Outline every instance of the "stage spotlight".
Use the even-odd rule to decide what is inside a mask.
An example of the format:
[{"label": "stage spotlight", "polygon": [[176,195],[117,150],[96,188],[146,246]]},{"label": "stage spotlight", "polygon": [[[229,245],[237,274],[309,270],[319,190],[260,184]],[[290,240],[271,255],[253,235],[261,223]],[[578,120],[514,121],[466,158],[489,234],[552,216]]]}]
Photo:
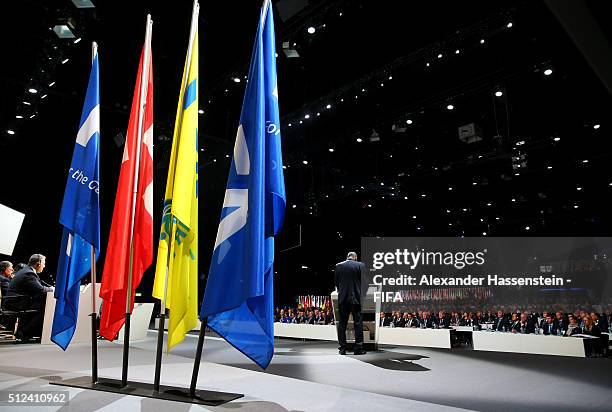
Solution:
[{"label": "stage spotlight", "polygon": [[332,105],[331,107],[331,104],[327,104],[326,107],[326,109],[331,109]]},{"label": "stage spotlight", "polygon": [[582,163],[586,164],[587,163],[590,161],[588,159],[584,159],[583,161],[582,159]]},{"label": "stage spotlight", "polygon": [[454,109],[454,105],[450,104],[448,104],[446,108],[448,109],[446,110],[450,110],[449,111]]},{"label": "stage spotlight", "polygon": [[552,139],[556,142],[560,141],[560,137],[555,137]]},{"label": "stage spotlight", "polygon": [[460,49],[456,49],[455,52],[455,54],[460,54]]},{"label": "stage spotlight", "polygon": [[390,80],[392,80],[393,77],[391,75],[387,78]]},{"label": "stage spotlight", "polygon": [[234,77],[233,80],[235,83],[240,83],[241,81],[242,80],[238,77]]},{"label": "stage spotlight", "polygon": [[75,44],[79,43],[81,40],[80,36],[79,38],[77,38],[72,42]]},{"label": "stage spotlight", "polygon": [[314,34],[316,30],[315,27],[311,26],[309,28],[308,26],[307,32],[310,34]]},{"label": "stage spotlight", "polygon": [[500,90],[499,90],[495,92],[495,96],[498,97],[499,97],[503,96],[503,92]]},{"label": "stage spotlight", "polygon": [[549,76],[551,75],[553,71],[551,71],[553,70],[549,68],[545,70],[544,71],[544,75]]},{"label": "stage spotlight", "polygon": [[292,127],[292,123],[288,123],[288,127]]},{"label": "stage spotlight", "polygon": [[16,119],[23,119],[23,116],[21,115],[16,115],[16,117],[15,115]]},{"label": "stage spotlight", "polygon": [[22,101],[22,103],[28,106],[32,106],[30,105],[32,104],[26,101]]},{"label": "stage spotlight", "polygon": [[41,96],[41,99],[45,99],[47,96],[47,94],[45,94]]},{"label": "stage spotlight", "polygon": [[297,207],[294,203],[292,206],[292,208],[296,208]]},{"label": "stage spotlight", "polygon": [[426,62],[426,67],[430,67],[430,63],[428,62]]},{"label": "stage spotlight", "polygon": [[485,43],[485,39],[481,39],[480,42],[480,44],[484,44]]},{"label": "stage spotlight", "polygon": [[581,191],[582,189],[582,187],[578,186],[576,189],[577,191]]},{"label": "stage spotlight", "polygon": [[512,28],[513,27],[513,23],[511,22],[509,22],[506,27],[508,28]]},{"label": "stage spotlight", "polygon": [[13,130],[9,129],[7,130],[7,134],[12,135],[16,134],[15,133]]},{"label": "stage spotlight", "polygon": [[359,144],[360,143],[363,141],[361,138],[357,138],[356,140]]},{"label": "stage spotlight", "polygon": [[525,226],[525,230],[529,231],[530,230],[530,226]]},{"label": "stage spotlight", "polygon": [[63,60],[62,59],[61,64],[66,64],[69,60],[69,58],[67,58]]},{"label": "stage spotlight", "polygon": [[320,112],[317,112],[316,116],[320,116]]},{"label": "stage spotlight", "polygon": [[308,115],[307,113],[304,117],[304,119],[309,119],[310,117],[309,113]]},{"label": "stage spotlight", "polygon": [[204,114],[204,110],[200,109],[198,111],[199,114]]},{"label": "stage spotlight", "polygon": [[548,171],[549,170],[552,169],[552,166],[547,166]]},{"label": "stage spotlight", "polygon": [[55,85],[55,81],[53,81],[49,83],[48,86],[51,87]]},{"label": "stage spotlight", "polygon": [[600,128],[600,124],[595,124],[594,126],[593,124],[593,129],[597,130],[598,129]]},{"label": "stage spotlight", "polygon": [[38,93],[38,90],[34,88],[29,88],[28,91],[29,93],[34,94]]},{"label": "stage spotlight", "polygon": [[327,150],[331,153],[333,153],[334,152],[334,148],[330,148]]},{"label": "stage spotlight", "polygon": [[305,166],[306,164],[307,166],[308,162],[307,160],[303,160],[302,162]]},{"label": "stage spotlight", "polygon": [[485,236],[488,234],[486,232],[482,232],[482,235]]},{"label": "stage spotlight", "polygon": [[437,58],[440,59],[443,57],[443,53],[442,55],[441,53],[437,55]]},{"label": "stage spotlight", "polygon": [[406,120],[406,123],[410,125],[411,124],[413,124],[413,121],[411,119],[407,119],[409,120]]}]

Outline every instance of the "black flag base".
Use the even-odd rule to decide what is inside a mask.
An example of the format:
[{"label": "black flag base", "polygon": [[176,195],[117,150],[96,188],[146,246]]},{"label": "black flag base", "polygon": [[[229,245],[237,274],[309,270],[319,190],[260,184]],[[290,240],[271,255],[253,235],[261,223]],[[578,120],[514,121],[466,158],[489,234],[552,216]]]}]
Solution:
[{"label": "black flag base", "polygon": [[92,382],[91,377],[88,376],[50,382],[50,384],[55,385],[86,389],[129,395],[180,402],[212,406],[218,406],[242,397],[245,395],[232,393],[201,390],[195,390],[195,396],[191,396],[189,389],[185,388],[168,386],[160,386],[160,391],[155,391],[153,384],[129,381],[127,386],[122,386],[121,380],[110,379],[106,378],[98,378],[97,382]]}]

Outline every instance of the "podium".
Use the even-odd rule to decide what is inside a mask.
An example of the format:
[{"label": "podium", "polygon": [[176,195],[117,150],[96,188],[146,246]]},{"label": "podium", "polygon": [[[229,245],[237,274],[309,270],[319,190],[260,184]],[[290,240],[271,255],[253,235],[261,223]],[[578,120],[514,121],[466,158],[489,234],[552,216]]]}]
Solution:
[{"label": "podium", "polygon": [[[361,312],[362,312],[364,335],[364,350],[378,350],[378,318],[381,306],[380,301],[375,302],[374,297],[374,293],[380,291],[380,286],[376,285],[370,284],[365,295],[362,298]],[[351,314],[348,321],[346,334],[347,342],[347,349],[352,350],[354,346],[355,340],[354,322]],[[336,327],[339,325],[339,320],[338,291],[331,292],[332,305]]]},{"label": "podium", "polygon": [[[90,316],[92,309],[91,283],[80,287],[80,294],[76,330],[70,343],[91,343],[91,320]],[[50,339],[56,302],[54,296],[54,292],[47,292],[46,299],[42,333],[41,338],[41,344],[54,344]],[[101,299],[99,296],[100,283],[96,283],[96,313],[100,307]]]}]

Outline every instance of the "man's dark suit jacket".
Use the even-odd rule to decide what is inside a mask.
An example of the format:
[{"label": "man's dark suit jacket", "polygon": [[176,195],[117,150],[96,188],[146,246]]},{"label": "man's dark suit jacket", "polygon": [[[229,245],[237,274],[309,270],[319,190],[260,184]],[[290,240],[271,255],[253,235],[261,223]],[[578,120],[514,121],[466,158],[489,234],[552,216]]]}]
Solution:
[{"label": "man's dark suit jacket", "polygon": [[493,326],[493,330],[498,331],[502,331],[505,329],[503,328],[508,328],[510,327],[510,323],[507,317],[503,316],[501,318],[497,318],[494,323]]},{"label": "man's dark suit jacket", "polygon": [[9,285],[8,296],[15,295],[26,295],[31,297],[33,301],[39,300],[43,298],[45,293],[51,290],[51,288],[43,286],[37,273],[30,267],[26,266],[15,274]]},{"label": "man's dark suit jacket", "polygon": [[0,292],[2,297],[6,297],[7,295],[10,282],[10,279],[9,279],[2,275],[0,275]]},{"label": "man's dark suit jacket", "polygon": [[346,261],[336,264],[334,278],[334,282],[338,292],[338,304],[361,304],[361,279],[362,275],[365,275],[365,264],[361,262],[350,260],[346,260]]}]

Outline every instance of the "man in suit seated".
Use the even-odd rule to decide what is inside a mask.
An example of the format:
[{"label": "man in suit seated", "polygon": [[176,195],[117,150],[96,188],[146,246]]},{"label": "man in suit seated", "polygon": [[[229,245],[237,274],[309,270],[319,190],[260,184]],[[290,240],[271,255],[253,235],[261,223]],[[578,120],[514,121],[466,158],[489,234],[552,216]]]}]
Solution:
[{"label": "man in suit seated", "polygon": [[421,314],[421,318],[419,320],[419,327],[422,328],[434,328],[433,322],[427,311],[423,311]]},{"label": "man in suit seated", "polygon": [[497,312],[497,316],[493,324],[493,330],[503,332],[509,330],[510,326],[509,321],[507,317],[502,310],[498,310]]},{"label": "man in suit seated", "polygon": [[416,328],[420,326],[420,321],[416,318],[415,318],[413,314],[409,312],[405,312],[403,320],[404,320],[404,327],[409,328]]},{"label": "man in suit seated", "polygon": [[476,319],[472,318],[472,317],[471,313],[465,311],[459,323],[459,326],[477,326],[479,325]]},{"label": "man in suit seated", "polygon": [[435,321],[436,326],[439,328],[449,328],[450,326],[450,317],[446,315],[447,314],[443,311],[439,311],[438,316]]},{"label": "man in suit seated", "polygon": [[27,341],[33,338],[41,336],[46,298],[46,293],[53,291],[53,287],[43,285],[40,280],[39,275],[45,267],[46,261],[45,255],[35,254],[30,257],[27,266],[17,272],[11,281],[7,292],[8,296],[26,296],[25,300],[12,299],[7,302],[7,309],[12,310],[37,310],[37,312],[32,314],[24,315],[20,318],[19,326],[15,335],[18,340]]},{"label": "man in suit seated", "polygon": [[594,312],[590,312],[590,317],[594,324],[603,332],[607,332],[609,328],[609,326],[607,322],[606,316],[600,316],[598,313]]},{"label": "man in suit seated", "polygon": [[379,327],[389,327],[391,323],[391,318],[385,315],[387,314],[383,311],[380,312],[379,323]]},{"label": "man in suit seated", "polygon": [[325,318],[319,308],[316,308],[314,312],[315,322],[315,324],[324,325],[325,323]]},{"label": "man in suit seated", "polygon": [[561,329],[558,329],[557,325],[554,321],[551,314],[549,313],[548,313],[545,319],[543,330],[544,335],[557,335],[559,330]]},{"label": "man in suit seated", "polygon": [[562,311],[557,311],[555,314],[555,323],[557,324],[557,328],[562,330],[564,333],[567,329],[568,325],[568,321]]},{"label": "man in suit seated", "polygon": [[526,313],[521,313],[519,320],[512,324],[511,329],[512,333],[530,334],[535,332],[535,326],[529,320]]},{"label": "man in suit seated", "polygon": [[0,297],[7,297],[8,288],[14,272],[12,263],[8,261],[0,261]]}]

